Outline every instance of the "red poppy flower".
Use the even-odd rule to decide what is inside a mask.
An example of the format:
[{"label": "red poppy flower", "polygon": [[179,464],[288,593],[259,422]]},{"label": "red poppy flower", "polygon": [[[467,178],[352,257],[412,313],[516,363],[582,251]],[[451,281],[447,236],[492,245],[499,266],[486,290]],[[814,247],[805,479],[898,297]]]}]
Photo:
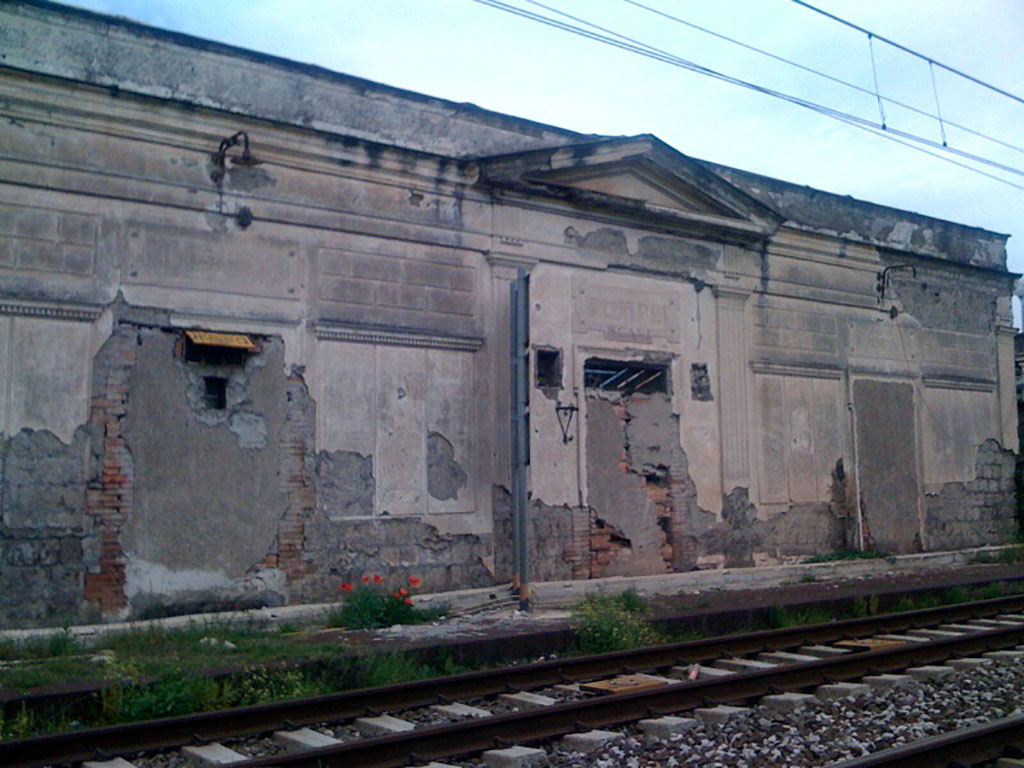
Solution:
[{"label": "red poppy flower", "polygon": [[401,599],[401,597],[399,593],[397,592],[392,594],[395,599]]},{"label": "red poppy flower", "polygon": [[378,574],[374,574],[373,577],[373,582],[376,584],[382,583],[386,580]]},{"label": "red poppy flower", "polygon": [[398,594],[399,594],[403,597],[404,597],[409,594],[408,593],[407,591],[404,587],[399,589]]},{"label": "red poppy flower", "polygon": [[416,577],[409,577],[409,583],[412,587],[416,588],[421,585],[421,580]]},{"label": "red poppy flower", "polygon": [[365,583],[369,583],[370,581],[370,576],[368,575],[363,575],[362,578],[362,582]]},{"label": "red poppy flower", "polygon": [[343,591],[349,592],[353,591],[353,585],[349,583],[345,583],[341,584],[340,589]]},{"label": "red poppy flower", "polygon": [[408,605],[412,605],[414,603],[413,602],[410,598],[406,598],[404,601],[404,603]]}]

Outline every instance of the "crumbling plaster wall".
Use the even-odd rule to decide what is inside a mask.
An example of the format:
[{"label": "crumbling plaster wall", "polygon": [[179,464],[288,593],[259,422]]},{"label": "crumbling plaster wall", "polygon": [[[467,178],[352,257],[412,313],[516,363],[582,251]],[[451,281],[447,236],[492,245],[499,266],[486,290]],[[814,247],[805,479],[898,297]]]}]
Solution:
[{"label": "crumbling plaster wall", "polygon": [[[531,354],[531,460],[546,471],[531,474],[531,490],[535,498],[554,505],[580,506],[587,493],[586,472],[580,473],[580,444],[586,440],[586,404],[583,391],[582,371],[586,358],[595,357],[629,360],[654,355],[671,366],[673,408],[678,415],[678,440],[691,457],[689,470],[696,485],[700,505],[716,513],[721,507],[721,459],[718,448],[718,404],[713,397],[718,387],[716,349],[715,299],[711,290],[690,282],[667,283],[663,280],[620,273],[597,273],[554,264],[539,264],[530,273],[531,347],[561,351],[562,359],[562,387],[553,394],[536,388],[535,354]],[[696,362],[707,366],[711,399],[699,399],[690,395],[691,365]],[[569,432],[572,442],[563,442],[554,402],[579,408]]]},{"label": "crumbling plaster wall", "polygon": [[316,344],[319,385],[318,402],[318,448],[324,464],[331,463],[353,476],[349,495],[360,499],[359,503],[335,502],[330,494],[320,496],[319,506],[329,518],[357,515],[455,514],[472,515],[477,511],[478,481],[476,467],[478,373],[473,352],[328,341]]},{"label": "crumbling plaster wall", "polygon": [[[668,483],[671,445],[677,441],[677,426],[671,416],[670,402],[665,395],[639,396],[623,402],[602,397],[599,391],[587,396],[587,438],[586,447],[589,504],[595,516],[596,527],[608,530],[606,542],[591,542],[591,550],[599,549],[600,576],[661,574],[672,568],[672,545],[669,540],[670,516],[658,509],[645,492],[648,482],[655,482],[660,472]],[[644,419],[643,406],[653,399],[661,405],[659,416]]]},{"label": "crumbling plaster wall", "polygon": [[0,392],[0,433],[12,436],[23,429],[46,430],[65,443],[72,439],[76,430],[88,419],[89,375],[92,357],[110,332],[110,313],[91,312],[89,319],[60,319],[60,310],[51,312],[57,317],[33,316],[31,304],[20,310],[16,300],[7,308],[0,299]]},{"label": "crumbling plaster wall", "polygon": [[[132,453],[120,431],[125,422],[144,432],[132,415],[128,379],[150,377],[148,350],[118,334],[111,353],[118,366],[93,361],[99,343],[87,323],[47,320],[54,330],[39,334],[36,318],[11,320],[0,306],[0,372],[24,426],[55,429],[66,443],[89,415],[89,395],[103,404],[96,439],[107,448],[93,495],[94,557],[78,571],[85,603],[110,616],[232,605],[337,597],[336,584],[316,574],[331,569],[331,546],[355,546],[341,524],[315,553],[306,534],[319,496],[334,517],[412,510],[415,516],[436,513],[427,523],[417,516],[379,527],[382,535],[456,541],[452,554],[439,544],[407,565],[422,570],[451,565],[455,556],[481,580],[491,566],[489,484],[481,478],[478,430],[487,433],[480,356],[480,256],[462,244],[461,226],[476,227],[477,208],[452,182],[471,172],[467,164],[443,159],[398,157],[398,150],[266,127],[253,141],[265,164],[255,168],[231,166],[219,181],[212,179],[211,153],[219,137],[238,129],[237,119],[201,110],[192,115],[206,134],[181,138],[179,109],[79,86],[75,102],[88,128],[38,124],[42,116],[10,123],[8,135],[22,154],[25,175],[42,162],[76,197],[37,191],[10,199],[0,184],[0,248],[14,255],[13,291],[45,303],[38,313],[55,314],[45,302],[109,303],[120,293],[127,306],[163,306],[160,316],[125,320],[158,333],[183,325],[254,334],[281,348],[282,356],[258,375],[273,376],[274,425],[268,425],[265,410],[242,407],[195,430],[218,435],[202,444],[216,458],[224,447],[232,465],[215,491],[229,492],[228,508],[251,487],[252,468],[239,472],[237,456],[257,457],[262,486],[278,483],[255,510],[258,533],[225,565],[212,554],[203,566],[162,565],[121,551],[135,505],[152,501],[153,485],[136,488]],[[364,327],[368,322],[413,339],[411,349],[384,342],[385,368],[398,372],[383,387],[392,401],[366,403],[317,425],[314,400],[322,398],[319,327]],[[318,428],[344,432],[355,412],[396,428],[383,452],[376,443],[364,451],[314,445]],[[409,402],[426,411],[422,432],[401,431]],[[143,115],[156,131],[144,142],[121,134]],[[434,569],[425,586],[455,586],[460,574]],[[407,351],[419,362],[408,387],[399,380]],[[171,475],[149,456],[146,475],[156,484]],[[232,215],[245,204],[256,218],[247,229]],[[283,156],[303,151],[303,169],[297,171]],[[54,100],[64,104],[65,87],[48,82]],[[8,73],[0,73],[0,89],[20,87]],[[113,211],[95,191],[123,199]],[[403,466],[411,445],[417,460],[412,473]],[[140,529],[133,544],[143,545],[155,531]],[[11,417],[10,398],[1,399],[5,425]],[[211,500],[199,498],[193,508],[210,513]],[[351,347],[377,352],[378,345],[363,340]],[[11,357],[36,362],[9,369]],[[347,229],[343,240],[332,233],[341,220]],[[103,381],[89,385],[90,365]],[[118,125],[117,142],[110,137],[111,121]],[[426,388],[445,397],[422,398]],[[361,551],[377,551],[367,537]],[[31,415],[46,412],[47,426]],[[324,199],[326,173],[332,195]]]},{"label": "crumbling plaster wall", "polygon": [[[185,362],[175,351],[181,335],[157,329],[139,328],[137,332],[137,359],[129,380],[129,408],[125,421],[125,438],[134,463],[135,493],[132,514],[124,527],[123,544],[127,567],[125,590],[135,612],[144,612],[155,602],[212,599],[220,592],[231,592],[270,551],[288,502],[280,479],[281,434],[286,406],[283,344],[280,339],[263,341],[260,353],[249,355],[242,366],[217,366]],[[204,378],[210,376],[226,378],[226,407],[222,410],[204,403]],[[286,596],[279,592],[265,597],[268,602],[283,602]]]},{"label": "crumbling plaster wall", "polygon": [[[584,493],[591,511],[590,576],[766,563],[814,554],[844,545],[847,536],[845,477],[837,490],[836,467],[842,455],[839,376],[816,379],[756,378],[781,383],[771,405],[778,408],[778,427],[762,425],[758,432],[764,440],[779,439],[775,459],[782,467],[761,468],[761,476],[783,481],[784,494],[759,514],[742,487],[722,492],[719,428],[718,332],[714,292],[688,280],[667,288],[665,281],[629,275],[584,273],[568,267],[541,264],[531,272],[531,346],[563,351],[562,388],[555,393],[533,386],[531,459],[534,466],[558,466],[558,471],[533,472],[531,480],[535,509],[558,501],[567,510],[580,506],[574,501]],[[588,356],[669,361],[671,396],[637,396],[612,404],[598,397],[579,397],[582,365]],[[580,412],[569,433],[575,441],[564,444],[554,410],[555,396],[561,404],[579,404]],[[575,550],[565,547],[561,569],[568,573]],[[701,384],[695,391],[692,364],[699,363]],[[605,233],[602,241],[623,243],[626,238]],[[807,458],[789,468],[789,452]],[[780,388],[788,380],[792,396],[787,401]],[[591,248],[587,237],[576,235],[576,242]],[[586,471],[578,475],[581,452]],[[676,269],[685,270],[687,263],[676,260]],[[617,510],[609,517],[602,505]]]},{"label": "crumbling plaster wall", "polygon": [[[98,560],[100,544],[95,521],[87,506],[87,484],[100,473],[102,431],[89,424],[90,363],[110,329],[110,313],[63,313],[58,309],[42,314],[16,301],[0,304],[0,459],[0,623],[25,624],[59,623],[86,617],[82,588],[88,571]],[[10,234],[6,244],[17,246],[42,233],[32,227],[59,227],[59,218],[45,216],[26,219],[18,228],[0,226]]]},{"label": "crumbling plaster wall", "polygon": [[[156,368],[149,339],[195,324],[261,335],[275,360],[234,385],[259,389],[260,407],[237,400],[225,420],[196,417],[195,381],[184,384],[186,414],[203,446],[227,456],[240,486],[249,482],[242,470],[277,473],[254,512],[259,533],[226,568],[271,600],[334,597],[337,582],[386,567],[392,579],[417,574],[433,589],[482,582],[506,571],[504,516],[494,484],[504,472],[503,449],[487,437],[502,425],[484,403],[506,402],[495,372],[503,333],[491,263],[539,264],[532,273],[532,343],[563,350],[563,383],[556,392],[534,392],[531,526],[538,578],[595,575],[591,554],[597,527],[582,450],[588,441],[588,405],[579,375],[586,356],[669,360],[673,385],[670,407],[650,415],[639,399],[620,421],[619,480],[632,483],[644,475],[645,510],[671,508],[672,566],[740,564],[831,548],[842,536],[845,483],[836,451],[815,425],[827,419],[833,371],[923,379],[929,404],[952,432],[966,409],[973,442],[988,446],[992,348],[986,324],[998,277],[962,279],[961,269],[893,275],[891,301],[901,314],[893,321],[874,293],[877,272],[905,257],[850,242],[856,240],[997,270],[1006,263],[1003,237],[716,168],[791,221],[767,246],[748,250],[560,211],[498,203],[487,188],[474,188],[478,164],[439,155],[404,153],[400,145],[462,157],[573,141],[573,134],[373,84],[79,13],[10,6],[1,9],[0,42],[26,67],[99,84],[33,78],[38,99],[4,98],[5,135],[18,154],[0,191],[0,246],[13,290],[35,300],[104,305],[120,292],[130,304],[171,308],[155,321],[122,324],[102,349],[111,321],[42,319],[0,314],[4,471],[14,473],[2,513],[18,524],[0,535],[9,562],[52,574],[54,599],[70,606],[70,584],[79,578],[87,601],[113,616],[142,581],[121,555],[133,527],[164,524],[133,510],[157,500],[177,470],[163,467],[136,409],[157,406],[132,390],[166,394],[167,381],[145,383]],[[747,323],[754,303],[767,311],[722,341],[722,356],[800,369],[756,371],[755,379],[781,378],[784,408],[799,417],[760,436],[753,400],[748,422],[752,464],[763,446],[778,438],[794,462],[783,473],[755,465],[741,483],[723,483],[723,417],[747,388],[719,371],[721,286],[756,294],[738,314]],[[960,536],[952,510],[960,482],[973,510],[993,506],[1005,480],[998,462],[929,440],[921,452],[936,540]],[[230,163],[216,180],[210,156],[218,140],[247,127],[263,165],[250,169]],[[35,460],[72,478],[29,495],[18,474]],[[627,174],[584,184],[598,190],[649,198],[651,189]],[[179,578],[150,568],[147,589],[206,580],[209,572],[187,567]],[[562,439],[550,395],[581,408],[567,444]],[[636,457],[654,445],[670,452],[668,483]],[[23,92],[24,75],[0,71],[0,98]],[[785,477],[787,495],[768,505],[758,497],[765,483]],[[691,365],[707,366],[700,398],[691,390]],[[969,378],[968,394],[939,394],[956,378]],[[140,440],[147,479],[137,476],[132,441]],[[59,192],[29,188],[43,169]],[[75,510],[81,482],[89,483],[80,521]],[[653,442],[636,433],[647,422],[659,424]],[[180,132],[183,100],[196,130]],[[248,228],[235,215],[244,205],[255,217]],[[948,299],[964,306],[948,317],[939,310]],[[75,121],[53,115],[72,102]],[[19,524],[39,517],[50,520],[38,530]],[[181,563],[186,554],[168,545],[167,558]],[[176,102],[134,98],[132,90]],[[245,115],[280,120],[272,128]],[[179,421],[168,432],[187,442]]]},{"label": "crumbling plaster wall", "polygon": [[486,410],[477,394],[482,388],[481,356],[470,350],[370,344],[338,340],[319,340],[314,346],[312,388],[316,402],[316,507],[305,529],[304,554],[310,571],[297,582],[294,594],[303,600],[335,597],[338,584],[375,572],[397,584],[411,576],[419,578],[427,591],[492,584],[496,578],[490,490],[478,445],[487,439],[478,431]]},{"label": "crumbling plaster wall", "polygon": [[[880,458],[879,472],[895,465],[901,466],[899,501],[869,500],[881,522],[877,544],[900,552],[939,547],[938,538],[925,535],[924,508],[928,506],[921,492],[943,496],[975,480],[977,449],[990,438],[1001,442],[1006,430],[1001,415],[1005,405],[999,326],[1007,321],[1001,298],[1008,284],[1001,268],[1001,239],[991,238],[991,254],[976,263],[988,269],[978,270],[955,265],[974,259],[967,251],[939,254],[931,246],[920,249],[933,259],[887,249],[868,249],[842,242],[837,249],[785,232],[766,250],[760,264],[761,292],[753,301],[752,353],[758,444],[757,498],[768,518],[788,505],[829,503],[830,465],[842,456],[848,478],[832,506],[839,514],[848,544],[855,541],[855,459],[869,463]],[[853,404],[853,418],[864,408],[868,424],[859,436],[865,444],[855,448],[849,415],[845,411],[847,380],[860,378],[904,387],[911,393],[899,418],[908,418],[896,451],[881,438],[868,446],[872,426],[882,420],[892,428],[896,422],[879,412],[873,397]],[[887,275],[884,297],[877,290],[883,269],[900,266]],[[867,537],[875,536],[872,510],[866,509]],[[880,480],[887,498],[897,493],[886,480]],[[870,466],[861,479],[864,486],[872,483]],[[830,309],[829,302],[843,295],[843,304]],[[809,262],[806,249],[817,249],[819,255]]]}]

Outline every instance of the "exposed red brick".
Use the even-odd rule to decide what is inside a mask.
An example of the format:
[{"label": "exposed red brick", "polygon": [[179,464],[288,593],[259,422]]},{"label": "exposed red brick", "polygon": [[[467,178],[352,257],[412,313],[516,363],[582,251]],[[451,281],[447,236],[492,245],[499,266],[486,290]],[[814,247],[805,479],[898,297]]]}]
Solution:
[{"label": "exposed red brick", "polygon": [[103,615],[114,615],[126,606],[124,554],[120,538],[120,529],[130,512],[132,498],[133,468],[122,437],[122,419],[127,410],[128,394],[127,382],[130,369],[135,360],[134,340],[125,329],[115,329],[110,342],[118,346],[104,370],[105,376],[90,402],[90,422],[103,431],[103,456],[99,483],[93,483],[86,494],[86,512],[95,518],[99,526],[100,555],[98,572],[86,573],[83,592],[85,600],[98,604]]}]

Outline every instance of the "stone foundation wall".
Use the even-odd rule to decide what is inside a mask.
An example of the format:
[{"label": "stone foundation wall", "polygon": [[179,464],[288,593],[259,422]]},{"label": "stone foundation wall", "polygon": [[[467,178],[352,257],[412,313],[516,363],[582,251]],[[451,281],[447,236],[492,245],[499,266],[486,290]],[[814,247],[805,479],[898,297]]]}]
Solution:
[{"label": "stone foundation wall", "polygon": [[100,442],[92,439],[92,427],[77,429],[71,442],[67,445],[47,431],[24,430],[8,439],[0,439],[0,577],[0,621],[21,624],[54,624],[84,618],[83,589],[89,570],[95,570],[100,555],[101,540],[94,516],[87,506],[87,480],[99,473],[101,457],[94,449]]},{"label": "stone foundation wall", "polygon": [[938,494],[928,494],[925,498],[924,544],[926,550],[944,550],[1005,543],[1018,532],[1018,522],[1015,515],[1015,480],[1016,458],[1013,452],[1002,449],[998,442],[990,439],[978,448],[976,466],[976,478],[971,481],[946,484]]}]

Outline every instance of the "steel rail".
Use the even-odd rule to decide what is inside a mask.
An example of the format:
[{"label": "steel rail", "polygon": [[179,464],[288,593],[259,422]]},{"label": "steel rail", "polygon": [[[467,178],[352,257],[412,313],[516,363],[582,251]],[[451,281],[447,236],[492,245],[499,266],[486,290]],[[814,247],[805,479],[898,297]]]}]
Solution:
[{"label": "steel rail", "polygon": [[953,764],[970,765],[995,760],[1003,755],[1008,746],[1016,747],[1018,752],[1024,751],[1024,714],[1011,716],[968,728],[939,735],[881,751],[862,757],[834,764],[832,768],[934,768]]},{"label": "steel rail", "polygon": [[1024,594],[915,611],[683,642],[641,649],[562,659],[327,695],[308,699],[288,701],[40,736],[13,741],[0,741],[0,765],[15,768],[31,768],[180,746],[198,741],[205,742],[361,716],[369,713],[429,705],[446,698],[455,699],[488,695],[511,688],[520,689],[595,678],[617,673],[708,661],[727,655],[741,655],[865,636],[1024,610]]},{"label": "steel rail", "polygon": [[576,731],[619,726],[645,718],[681,712],[703,706],[748,701],[779,690],[797,691],[832,681],[843,681],[944,661],[954,655],[971,654],[1016,644],[1024,638],[1024,626],[978,632],[912,646],[848,655],[704,681],[676,684],[642,692],[616,694],[524,712],[489,717],[318,749],[234,763],[233,768],[398,768],[418,761],[442,759],[486,750],[497,745],[548,740]]}]

